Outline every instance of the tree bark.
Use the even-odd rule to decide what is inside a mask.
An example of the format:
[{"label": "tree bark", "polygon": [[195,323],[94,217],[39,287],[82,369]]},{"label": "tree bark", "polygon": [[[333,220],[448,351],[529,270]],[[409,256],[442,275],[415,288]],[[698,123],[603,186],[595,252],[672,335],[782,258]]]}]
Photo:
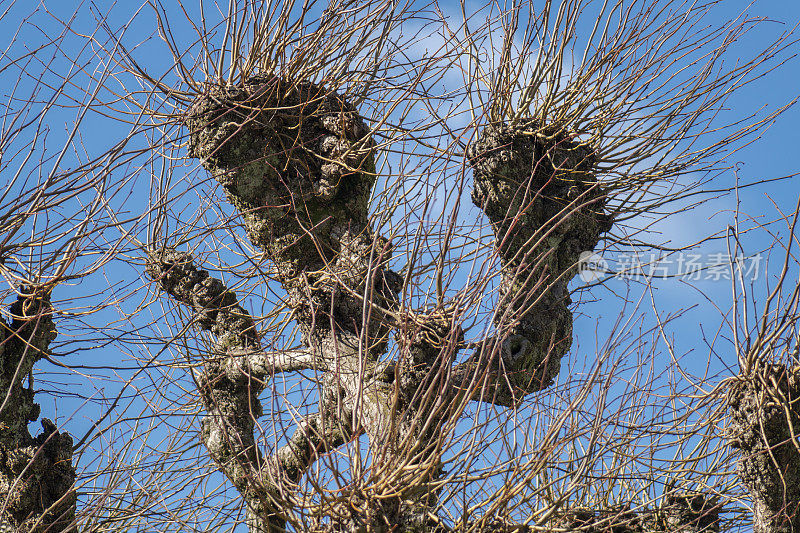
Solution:
[{"label": "tree bark", "polygon": [[568,351],[572,342],[572,317],[567,285],[578,272],[580,254],[594,249],[603,234],[611,228],[612,218],[604,213],[605,195],[595,176],[595,156],[592,148],[568,138],[567,132],[540,127],[536,122],[517,126],[489,125],[468,149],[467,155],[474,174],[473,202],[484,210],[491,223],[495,236],[495,248],[500,258],[502,279],[494,320],[498,334],[481,344],[481,348],[456,371],[463,378],[478,382],[482,400],[500,405],[514,406],[528,394],[549,386],[559,372],[561,359]]},{"label": "tree bark", "polygon": [[728,396],[730,420],[728,429],[733,447],[739,449],[738,473],[744,484],[750,491],[754,501],[754,532],[759,533],[795,533],[800,531],[800,366],[789,368],[782,364],[768,364],[758,360],[752,372],[737,377],[730,389]]}]

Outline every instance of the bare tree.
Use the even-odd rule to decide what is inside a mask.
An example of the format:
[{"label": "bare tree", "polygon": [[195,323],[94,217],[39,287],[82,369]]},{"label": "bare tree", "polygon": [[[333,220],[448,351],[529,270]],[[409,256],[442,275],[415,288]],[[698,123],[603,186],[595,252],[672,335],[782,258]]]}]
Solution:
[{"label": "bare tree", "polygon": [[[797,370],[775,356],[795,336],[796,291],[784,294],[785,280],[797,267],[787,241],[786,266],[756,327],[735,307],[732,315],[739,374],[688,376],[675,357],[679,379],[655,375],[651,357],[662,340],[673,357],[666,318],[654,307],[652,328],[623,305],[618,321],[582,370],[568,354],[574,346],[573,314],[585,290],[572,283],[585,254],[599,247],[673,250],[648,234],[648,219],[732,190],[730,155],[757,137],[788,105],[726,116],[725,105],[739,90],[791,60],[798,40],[782,28],[767,49],[742,51],[736,44],[766,23],[743,15],[719,21],[719,2],[551,0],[459,10],[375,0],[260,2],[232,0],[223,6],[145,4],[137,17],[153,16],[168,61],[162,72],[143,61],[136,38],[114,27],[101,16],[98,34],[85,37],[109,63],[87,108],[134,124],[146,163],[129,170],[131,180],[150,180],[150,196],[141,218],[123,223],[102,191],[98,206],[123,239],[106,237],[118,260],[146,272],[167,311],[148,301],[129,307],[133,290],[117,303],[128,330],[102,333],[108,341],[144,353],[137,359],[148,386],[128,377],[123,388],[148,396],[139,416],[176,426],[163,437],[157,425],[127,427],[108,447],[107,492],[78,520],[82,530],[222,530],[243,521],[250,531],[715,531],[740,527],[749,520],[732,466],[738,459],[741,481],[751,493],[758,532],[794,531],[799,524]],[[112,435],[125,419],[114,402],[77,447],[93,435]],[[130,462],[113,451],[138,441],[145,444]],[[759,295],[736,287],[734,302],[755,302]],[[238,518],[228,485],[238,493],[245,518]],[[744,231],[737,226],[730,240],[738,254]],[[110,234],[109,228],[88,227],[81,235]],[[719,429],[728,411],[732,417],[727,437]],[[227,481],[207,472],[206,456]],[[206,450],[192,456],[195,434]]]},{"label": "bare tree", "polygon": [[[83,319],[109,305],[102,290],[93,293],[85,288],[77,295],[75,289],[87,277],[94,275],[120,251],[118,243],[107,240],[120,221],[103,213],[130,176],[112,176],[113,171],[124,162],[126,138],[118,139],[111,150],[90,159],[82,143],[84,122],[106,74],[102,74],[95,84],[84,86],[83,69],[92,64],[91,54],[83,54],[91,42],[83,38],[84,50],[71,49],[68,55],[70,26],[60,25],[59,31],[48,33],[39,28],[44,10],[11,2],[2,6],[0,25],[9,37],[0,54],[0,74],[4,81],[0,134],[0,171],[3,177],[0,195],[0,300],[4,306],[0,314],[0,532],[76,531],[81,512],[76,509],[81,483],[73,459],[77,456],[73,437],[54,422],[56,413],[43,411],[33,396],[44,380],[48,391],[55,373],[56,382],[68,390],[71,374],[61,358],[86,347],[87,339],[74,334]],[[29,425],[39,419],[42,431],[33,437]],[[94,501],[83,498],[90,510]],[[70,396],[62,390],[54,395]]]}]

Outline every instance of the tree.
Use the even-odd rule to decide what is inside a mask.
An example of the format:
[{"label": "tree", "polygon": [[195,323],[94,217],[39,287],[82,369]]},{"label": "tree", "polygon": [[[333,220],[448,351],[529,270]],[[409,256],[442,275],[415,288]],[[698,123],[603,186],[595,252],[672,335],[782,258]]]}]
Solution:
[{"label": "tree", "polygon": [[[81,235],[104,234],[117,259],[145,272],[168,311],[161,316],[148,303],[126,308],[134,292],[118,301],[128,328],[100,333],[115,344],[145,351],[140,370],[152,384],[142,414],[176,427],[163,438],[157,425],[131,426],[109,440],[108,469],[96,474],[110,489],[78,522],[83,530],[221,530],[237,520],[229,492],[212,489],[200,458],[207,456],[238,494],[249,531],[521,531],[532,530],[697,531],[735,528],[745,523],[726,439],[739,449],[740,480],[751,493],[758,532],[794,531],[800,519],[797,368],[789,365],[798,292],[782,289],[794,267],[791,219],[784,268],[756,327],[749,315],[755,292],[735,292],[732,326],[740,372],[674,381],[649,374],[653,368],[634,357],[648,342],[621,319],[587,371],[565,378],[562,361],[573,346],[575,303],[587,291],[573,282],[587,253],[597,248],[678,251],[653,240],[645,219],[738,187],[720,181],[731,172],[730,154],[753,140],[785,109],[725,117],[729,98],[789,60],[798,43],[790,31],[778,34],[768,48],[742,56],[737,44],[764,21],[743,17],[707,25],[717,2],[550,1],[491,5],[451,21],[438,8],[367,0],[301,4],[229,2],[216,25],[203,3],[178,10],[147,2],[171,59],[164,72],[142,60],[129,38],[100,16],[98,33],[85,37],[108,63],[86,108],[134,125],[128,144],[144,138],[141,166],[123,169],[132,180],[150,179],[152,193],[140,218],[119,222],[119,207],[98,194],[108,226]],[[126,418],[116,401],[90,431],[111,436]],[[747,232],[737,222],[730,234],[734,274]],[[668,325],[655,308],[652,334],[669,348]],[[20,528],[47,508],[4,512]],[[466,191],[488,224],[465,220]],[[144,444],[131,462],[116,453],[138,439]],[[731,413],[728,438],[717,431],[726,411]],[[199,457],[188,443],[196,432],[205,450]],[[135,325],[149,311],[157,316],[144,330]],[[201,166],[180,180],[188,158]],[[265,302],[261,313],[252,308],[257,295]],[[425,194],[441,185],[445,198]],[[125,378],[125,387],[138,388],[136,377]],[[165,450],[145,442],[164,438]],[[217,515],[192,510],[222,507]],[[232,208],[215,202],[220,192]],[[454,71],[464,82],[453,88]]]},{"label": "tree", "polygon": [[[76,501],[76,470],[73,464],[73,437],[65,431],[59,431],[47,412],[40,420],[42,431],[34,438],[28,425],[40,419],[41,407],[34,399],[34,365],[45,360],[57,367],[64,366],[55,359],[54,345],[65,351],[77,343],[67,340],[55,343],[61,321],[73,322],[103,307],[82,308],[80,297],[65,295],[61,286],[73,284],[99,270],[114,256],[115,246],[100,245],[97,238],[118,223],[102,214],[106,203],[115,197],[120,185],[108,176],[117,159],[112,152],[70,168],[65,163],[71,151],[81,151],[80,131],[98,87],[88,90],[68,114],[64,114],[62,98],[80,78],[81,59],[71,55],[68,65],[74,69],[61,71],[62,80],[54,84],[46,73],[64,66],[61,50],[69,31],[42,37],[40,42],[19,46],[17,39],[29,21],[12,20],[19,13],[14,6],[5,7],[0,19],[1,27],[15,26],[15,38],[0,55],[0,72],[4,78],[16,80],[5,90],[0,137],[0,170],[4,176],[0,204],[0,274],[3,280],[0,298],[4,306],[0,320],[0,527],[0,531],[75,531]],[[70,124],[63,136],[56,127],[61,119]],[[121,140],[116,149],[125,145]]]}]

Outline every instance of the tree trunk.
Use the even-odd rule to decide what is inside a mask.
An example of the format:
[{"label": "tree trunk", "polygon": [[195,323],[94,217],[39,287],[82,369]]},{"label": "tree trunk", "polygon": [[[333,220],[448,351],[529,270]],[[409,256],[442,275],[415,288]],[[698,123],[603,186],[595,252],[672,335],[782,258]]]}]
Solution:
[{"label": "tree trunk", "polygon": [[75,471],[72,465],[72,439],[70,435],[56,431],[56,427],[49,419],[41,419],[43,432],[35,438],[29,434],[27,423],[38,419],[40,408],[34,401],[32,382],[25,388],[23,383],[27,378],[31,380],[34,363],[49,353],[49,344],[57,336],[47,288],[22,287],[17,300],[10,308],[13,319],[10,324],[0,320],[0,389],[5,393],[0,398],[0,504],[0,531],[8,530],[20,533],[76,531],[74,523],[76,499],[74,488]]}]

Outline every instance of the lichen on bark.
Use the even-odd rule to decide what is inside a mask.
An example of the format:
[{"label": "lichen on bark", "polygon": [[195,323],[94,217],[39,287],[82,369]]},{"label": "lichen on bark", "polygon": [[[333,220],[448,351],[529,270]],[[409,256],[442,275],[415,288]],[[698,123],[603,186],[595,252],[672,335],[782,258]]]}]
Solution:
[{"label": "lichen on bark", "polygon": [[[223,186],[230,201],[241,213],[250,240],[266,251],[272,261],[301,325],[314,323],[323,328],[328,321],[316,319],[321,309],[326,311],[334,301],[332,312],[339,325],[354,333],[352,317],[360,315],[363,302],[356,296],[373,286],[372,297],[378,309],[390,307],[400,286],[400,277],[383,266],[391,254],[391,244],[373,232],[368,222],[368,202],[375,180],[374,147],[369,128],[351,105],[336,93],[309,82],[296,82],[275,76],[254,76],[238,86],[216,88],[199,98],[187,114],[186,124],[190,131],[189,155],[200,159],[203,165]],[[376,310],[371,326],[376,332],[376,338],[386,338],[381,312]],[[306,335],[314,335],[311,327],[305,327]],[[318,345],[324,336],[315,336]],[[374,350],[380,352],[385,342]]]},{"label": "lichen on bark", "polygon": [[590,533],[715,533],[720,531],[720,517],[721,505],[713,498],[701,493],[675,493],[666,494],[659,506],[652,508],[632,509],[626,504],[600,509],[581,507],[573,507],[556,519],[552,525],[567,531],[579,531]]},{"label": "lichen on bark", "polygon": [[783,364],[770,364],[759,360],[752,371],[733,380],[728,393],[729,424],[727,429],[732,447],[739,449],[738,470],[739,477],[752,494],[754,501],[754,532],[759,533],[786,533],[800,531],[800,365],[790,368]]},{"label": "lichen on bark", "polygon": [[[409,311],[399,310],[397,296],[402,284],[402,278],[386,266],[392,254],[392,244],[371,229],[367,204],[375,181],[373,145],[367,125],[350,104],[334,92],[308,82],[295,83],[275,77],[255,77],[236,87],[218,88],[199,98],[186,116],[190,134],[190,155],[199,158],[206,169],[222,184],[231,203],[240,210],[250,240],[265,251],[274,264],[309,351],[319,356],[323,368],[334,369],[321,378],[321,396],[338,405],[338,417],[354,419],[353,433],[367,432],[373,458],[386,468],[397,459],[398,444],[412,432],[417,410],[410,407],[422,377],[400,364],[389,373],[379,357],[385,353],[392,329],[398,325],[398,314],[411,316]],[[386,489],[401,495],[386,503],[406,520],[427,522],[417,507],[431,499],[417,487]],[[441,348],[425,354],[425,370],[431,369]],[[378,502],[372,494],[365,501]],[[421,353],[416,345],[410,352]]]},{"label": "lichen on bark", "polygon": [[316,259],[310,269],[320,269],[335,249],[335,235],[328,241],[323,240],[324,253],[319,257],[306,233],[312,227],[317,239],[322,239],[339,218],[330,215],[340,212],[347,215],[360,229],[367,225],[367,203],[375,178],[373,147],[368,128],[351,106],[334,92],[307,82],[295,83],[276,77],[256,76],[238,86],[214,88],[208,95],[203,95],[188,112],[186,124],[190,131],[189,156],[197,158],[224,187],[230,201],[243,213],[250,239],[299,271],[298,261]]},{"label": "lichen on bark", "polygon": [[274,502],[280,497],[280,492],[274,481],[262,475],[263,459],[254,439],[255,421],[263,409],[257,396],[264,387],[261,379],[230,380],[225,370],[227,365],[243,365],[247,369],[247,355],[258,351],[258,340],[253,319],[239,304],[236,295],[206,271],[197,268],[191,255],[171,248],[149,249],[146,261],[146,272],[159,284],[160,288],[194,310],[198,327],[212,332],[216,337],[217,345],[203,361],[203,369],[195,375],[200,395],[207,413],[201,424],[200,436],[214,461],[242,495],[247,505],[253,532],[272,531],[283,527],[283,521]]}]

